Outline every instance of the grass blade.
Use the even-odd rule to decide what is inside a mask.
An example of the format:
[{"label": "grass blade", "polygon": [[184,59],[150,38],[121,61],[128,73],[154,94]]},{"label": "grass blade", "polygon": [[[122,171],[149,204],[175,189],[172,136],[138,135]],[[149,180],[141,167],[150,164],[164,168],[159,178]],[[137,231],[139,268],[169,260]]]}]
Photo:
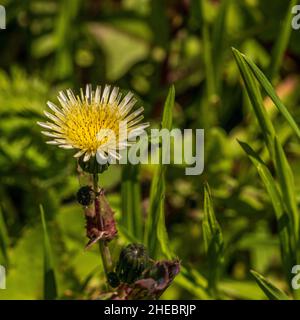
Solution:
[{"label": "grass blade", "polygon": [[162,120],[161,128],[171,130],[172,128],[173,116],[173,112],[175,101],[175,89],[174,85],[172,85],[169,90],[167,98],[165,102],[163,115]]},{"label": "grass blade", "polygon": [[275,181],[268,168],[265,163],[264,163],[256,152],[246,143],[239,141],[238,141],[240,145],[247,155],[257,170],[258,173],[261,179],[264,184],[272,202],[277,219],[280,219],[283,213],[282,200],[279,192],[276,186]]},{"label": "grass blade", "polygon": [[220,8],[214,25],[212,37],[212,53],[214,64],[215,81],[217,92],[220,88],[220,82],[223,62],[224,54],[224,49],[227,37],[226,22],[226,18],[229,6],[231,0],[223,0],[220,5]]},{"label": "grass blade", "polygon": [[162,195],[163,195],[159,202],[159,206],[158,210],[159,214],[158,216],[157,231],[157,237],[159,244],[160,242],[160,247],[161,251],[166,258],[171,260],[174,256],[169,247],[169,242],[165,221],[164,203],[165,185],[165,167],[161,167],[162,173],[161,171],[162,187]]},{"label": "grass blade", "polygon": [[281,145],[276,137],[274,142],[275,150],[275,165],[276,171],[278,176],[282,194],[283,200],[293,225],[294,231],[295,242],[297,243],[299,227],[299,217],[295,192],[295,186],[293,174],[290,166],[287,160]]},{"label": "grass blade", "polygon": [[197,299],[204,300],[208,300],[212,299],[212,298],[207,291],[207,280],[196,270],[190,267],[182,265],[180,274],[175,278],[175,283],[176,283],[188,291]]},{"label": "grass blade", "polygon": [[53,300],[57,298],[57,286],[56,281],[53,261],[52,256],[50,241],[46,224],[44,211],[42,205],[40,205],[40,211],[43,231],[44,241],[44,299],[47,300]]},{"label": "grass blade", "polygon": [[255,114],[261,128],[266,143],[272,157],[273,149],[273,142],[275,134],[275,131],[271,121],[267,113],[263,104],[263,100],[258,86],[256,80],[253,75],[242,54],[237,50],[233,48],[232,50],[241,74],[244,81],[245,85],[248,95],[253,107]]},{"label": "grass blade", "polygon": [[241,146],[255,167],[268,193],[272,203],[276,216],[278,226],[282,260],[286,277],[289,282],[290,282],[291,275],[290,271],[295,262],[293,252],[292,253],[289,240],[290,220],[288,216],[287,216],[283,207],[283,201],[280,193],[277,187],[274,179],[265,163],[261,159],[257,153],[247,144],[243,142],[239,141],[240,146]]},{"label": "grass blade", "polygon": [[258,81],[267,94],[271,99],[275,105],[294,131],[298,137],[299,139],[300,137],[300,130],[298,126],[293,118],[287,109],[278,96],[271,83],[270,82],[260,69],[248,58],[244,55],[239,52],[235,49],[233,49],[235,56],[238,56],[240,60],[246,62],[249,67],[250,67],[251,71]]},{"label": "grass blade", "polygon": [[119,224],[118,227],[118,231],[122,236],[123,237],[129,242],[132,243],[139,243],[140,241],[140,239],[135,238],[123,225]]},{"label": "grass blade", "polygon": [[[151,257],[157,257],[159,250],[168,258],[171,258],[172,254],[168,246],[168,238],[165,225],[164,200],[165,194],[165,173],[166,167],[160,163],[156,168],[151,186],[148,216],[146,223],[145,236],[144,241],[149,250]],[[173,85],[169,91],[164,107],[164,109],[161,128],[171,130],[172,126],[172,117],[175,100],[175,89]]]},{"label": "grass blade", "polygon": [[268,280],[258,273],[252,270],[251,269],[251,273],[254,277],[258,285],[265,294],[270,300],[289,300],[289,297],[282,291],[276,287]]},{"label": "grass blade", "polygon": [[165,186],[165,167],[159,164],[156,169],[153,181],[151,186],[150,199],[149,214],[151,214],[153,218],[152,221],[152,229],[149,233],[148,243],[148,247],[150,254],[154,257],[158,255],[159,248],[166,258],[171,259],[172,257],[168,244],[168,237],[165,225],[164,208]]},{"label": "grass blade", "polygon": [[122,177],[122,215],[123,225],[127,228],[128,232],[134,236],[139,242],[142,241],[142,234],[143,230],[142,225],[141,199],[140,184],[138,180],[139,170],[139,165],[134,165],[128,164],[123,168]]},{"label": "grass blade", "polygon": [[271,61],[269,75],[272,80],[276,78],[283,59],[284,53],[287,48],[292,30],[291,26],[292,18],[293,18],[292,9],[298,2],[298,0],[291,0],[284,20],[278,37],[275,45],[272,51],[272,59]]},{"label": "grass blade", "polygon": [[222,232],[218,222],[215,216],[212,202],[210,190],[208,184],[205,184],[204,191],[204,216],[202,225],[204,241],[205,250],[208,257],[209,271],[209,278],[208,285],[214,294],[216,294],[218,277],[219,277],[222,267],[224,256],[223,258],[224,250],[224,244]]}]

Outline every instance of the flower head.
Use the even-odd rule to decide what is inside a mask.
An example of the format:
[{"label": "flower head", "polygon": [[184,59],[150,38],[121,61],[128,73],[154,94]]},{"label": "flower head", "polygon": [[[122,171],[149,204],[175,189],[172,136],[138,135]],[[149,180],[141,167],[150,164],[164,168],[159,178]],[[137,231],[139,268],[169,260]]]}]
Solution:
[{"label": "flower head", "polygon": [[85,95],[82,89],[80,96],[75,96],[71,89],[65,91],[67,93],[59,92],[58,99],[61,106],[59,107],[51,102],[46,103],[52,112],[44,111],[45,114],[50,121],[44,122],[37,122],[40,126],[49,131],[42,131],[43,134],[51,138],[47,143],[57,145],[62,148],[78,150],[74,157],[82,157],[84,162],[88,161],[92,157],[96,156],[97,161],[102,164],[113,159],[120,159],[119,151],[130,145],[129,140],[141,134],[145,128],[149,126],[148,122],[140,124],[140,122],[143,118],[143,107],[138,108],[135,112],[131,112],[137,101],[130,91],[125,97],[119,92],[119,88],[115,87],[111,90],[110,86],[106,85],[102,93],[99,85],[94,92],[91,85],[87,85]]}]

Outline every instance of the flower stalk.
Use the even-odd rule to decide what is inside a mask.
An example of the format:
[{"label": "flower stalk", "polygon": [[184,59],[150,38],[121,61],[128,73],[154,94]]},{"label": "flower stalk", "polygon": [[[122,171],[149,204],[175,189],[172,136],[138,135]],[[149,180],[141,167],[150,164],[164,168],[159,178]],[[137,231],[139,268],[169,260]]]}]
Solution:
[{"label": "flower stalk", "polygon": [[[110,251],[108,245],[107,240],[103,239],[99,239],[99,248],[101,256],[104,271],[108,284],[108,275],[112,267],[112,263]],[[94,172],[93,177],[93,185],[94,191],[96,195],[94,201],[94,205],[95,215],[96,217],[99,230],[104,231],[105,231],[104,221],[102,216],[101,213],[99,197],[99,193],[98,178],[98,174]]]}]

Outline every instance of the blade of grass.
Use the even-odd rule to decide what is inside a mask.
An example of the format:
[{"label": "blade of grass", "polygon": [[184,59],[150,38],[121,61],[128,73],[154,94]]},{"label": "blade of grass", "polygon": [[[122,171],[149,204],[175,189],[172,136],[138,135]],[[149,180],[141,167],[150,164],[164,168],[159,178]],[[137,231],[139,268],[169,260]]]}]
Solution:
[{"label": "blade of grass", "polygon": [[[168,246],[168,238],[165,225],[164,200],[165,194],[165,175],[166,167],[160,163],[156,168],[151,186],[148,215],[146,224],[144,241],[152,257],[157,257],[159,249],[169,259],[171,258],[172,254]],[[164,107],[162,122],[161,128],[171,130],[172,126],[172,117],[175,100],[175,89],[173,85],[169,91]]]},{"label": "blade of grass", "polygon": [[270,196],[274,209],[277,219],[280,219],[283,213],[282,202],[282,198],[281,200],[280,194],[276,186],[275,181],[268,168],[264,162],[263,162],[259,156],[247,143],[240,141],[238,141],[238,142],[249,158],[252,162],[261,178],[261,179],[265,186]]},{"label": "blade of grass", "polygon": [[202,26],[202,32],[203,52],[203,56],[205,71],[206,84],[207,96],[209,102],[212,102],[217,92],[216,86],[215,71],[213,61],[213,50],[212,37],[210,32],[209,27],[205,14],[205,10],[204,1],[200,0],[200,7]]},{"label": "blade of grass", "polygon": [[143,233],[142,224],[141,198],[140,184],[138,180],[139,170],[139,165],[134,165],[128,164],[123,168],[122,177],[122,216],[123,224],[127,229],[139,242],[142,241],[142,231]]},{"label": "blade of grass", "polygon": [[204,216],[202,225],[205,250],[208,258],[209,270],[209,278],[208,285],[213,295],[217,295],[217,284],[219,276],[221,272],[224,258],[224,244],[222,232],[219,224],[216,219],[213,207],[209,185],[205,183],[204,190]]},{"label": "blade of grass", "polygon": [[212,53],[214,64],[214,68],[216,89],[218,93],[220,89],[220,82],[223,62],[224,54],[224,49],[227,37],[226,22],[226,18],[229,6],[231,0],[223,0],[220,5],[219,11],[215,22],[214,23],[212,38]]},{"label": "blade of grass", "polygon": [[258,285],[265,294],[270,300],[289,300],[289,297],[282,291],[275,286],[268,280],[258,273],[252,270],[251,269],[251,273],[254,277]]},{"label": "blade of grass", "polygon": [[174,85],[172,85],[169,90],[167,98],[164,105],[164,110],[162,120],[161,128],[164,129],[170,130],[172,129],[173,115],[173,111],[175,103],[175,89]]},{"label": "blade of grass", "polygon": [[207,291],[207,281],[205,277],[201,275],[198,271],[190,267],[182,265],[181,268],[180,273],[175,279],[175,283],[176,283],[191,293],[196,298],[202,300],[208,300],[212,299],[212,298]]},{"label": "blade of grass", "polygon": [[254,112],[261,128],[263,135],[271,156],[272,158],[273,150],[273,144],[275,133],[275,131],[271,121],[267,113],[263,104],[263,100],[258,86],[256,80],[252,74],[251,70],[247,64],[242,54],[237,50],[233,48],[232,50],[238,66],[241,74],[244,81],[247,93],[253,107]]},{"label": "blade of grass", "polygon": [[175,257],[174,256],[174,255],[171,251],[169,246],[169,242],[165,221],[164,203],[165,193],[165,167],[163,167],[162,170],[161,174],[162,180],[162,198],[160,199],[159,206],[159,211],[157,227],[157,238],[159,242],[161,251],[166,258],[170,260]]},{"label": "blade of grass", "polygon": [[212,41],[212,37],[206,15],[207,15],[205,8],[204,0],[195,1],[194,7],[197,12],[198,20],[200,21],[201,31],[201,39],[203,50],[201,58],[204,64],[205,84],[205,94],[201,98],[199,102],[200,111],[199,116],[199,123],[205,130],[216,124],[218,120],[218,111],[216,107],[217,103],[219,100],[217,93],[216,72],[214,66],[213,46]]},{"label": "blade of grass", "polygon": [[239,60],[242,61],[248,65],[251,70],[251,72],[255,77],[267,94],[271,99],[275,105],[294,131],[298,137],[299,139],[300,137],[300,130],[298,126],[293,118],[287,109],[278,96],[271,83],[270,82],[260,69],[248,58],[237,50],[233,48],[234,55],[239,57]]},{"label": "blade of grass", "polygon": [[45,218],[44,210],[42,205],[40,205],[40,211],[43,231],[44,243],[43,242],[44,248],[44,299],[47,300],[53,300],[57,298],[57,287],[55,274],[53,261],[50,242],[46,223]]},{"label": "blade of grass", "polygon": [[167,7],[165,2],[160,0],[152,0],[150,3],[151,7],[150,20],[150,24],[154,35],[155,34],[156,35],[153,40],[155,41],[155,45],[159,46],[167,50],[169,43],[169,34],[170,30],[167,16],[166,11],[166,7]]},{"label": "blade of grass", "polygon": [[238,141],[240,145],[247,155],[255,167],[270,197],[276,216],[278,227],[282,259],[285,273],[287,281],[290,283],[291,275],[290,271],[295,262],[295,258],[289,241],[290,227],[290,219],[285,212],[283,205],[283,201],[280,193],[277,187],[274,179],[265,163],[261,159],[257,153],[247,144],[243,142]]},{"label": "blade of grass", "polygon": [[132,243],[139,243],[140,241],[140,239],[135,238],[123,225],[119,224],[118,227],[118,232],[120,232],[120,233],[123,237],[124,238],[129,242]]},{"label": "blade of grass", "polygon": [[299,216],[295,192],[295,186],[293,174],[284,152],[281,145],[275,136],[275,166],[281,188],[283,200],[289,215],[292,222],[293,229],[294,233],[295,247],[298,240],[299,234],[298,236],[299,230]]},{"label": "blade of grass", "polygon": [[286,14],[278,37],[274,47],[272,51],[272,59],[271,61],[269,73],[270,79],[274,80],[276,78],[280,68],[283,58],[285,50],[287,49],[290,38],[291,33],[292,31],[291,24],[293,16],[292,12],[292,8],[298,3],[298,0],[291,0]]},{"label": "blade of grass", "polygon": [[155,172],[153,181],[151,186],[150,199],[149,212],[152,216],[152,229],[149,233],[148,244],[148,248],[150,253],[152,257],[157,257],[159,248],[166,258],[171,259],[172,255],[168,245],[168,238],[166,229],[165,225],[164,210],[165,184],[165,166],[158,165]]}]

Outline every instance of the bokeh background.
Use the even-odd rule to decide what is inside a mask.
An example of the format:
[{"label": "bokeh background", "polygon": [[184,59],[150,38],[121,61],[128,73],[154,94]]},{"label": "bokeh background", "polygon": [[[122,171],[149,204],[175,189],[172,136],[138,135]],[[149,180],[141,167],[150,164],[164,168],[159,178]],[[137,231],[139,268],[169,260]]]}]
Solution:
[{"label": "bokeh background", "polygon": [[[228,0],[47,0],[1,0],[7,12],[7,29],[0,31],[0,195],[1,211],[0,264],[7,266],[7,290],[0,290],[0,299],[43,299],[43,236],[38,204],[44,205],[52,245],[60,299],[91,298],[101,285],[100,257],[96,248],[84,252],[86,241],[82,208],[76,203],[76,195],[79,185],[73,153],[47,145],[36,122],[44,118],[42,113],[48,100],[57,102],[56,95],[59,90],[71,88],[77,91],[87,83],[103,85],[109,83],[134,92],[145,109],[145,118],[156,128],[160,123],[165,99],[170,86],[174,83],[176,90],[176,103],[173,115],[173,126],[179,128],[205,128],[205,170],[201,176],[184,176],[184,166],[172,165],[167,167],[165,208],[170,247],[190,271],[188,276],[180,274],[162,298],[175,299],[201,299],[206,297],[203,287],[209,267],[204,250],[201,223],[203,216],[203,182],[210,183],[217,218],[222,228],[225,245],[225,261],[219,284],[224,298],[235,299],[265,299],[248,270],[253,269],[274,280],[279,287],[286,289],[281,265],[275,216],[270,200],[254,168],[236,140],[246,141],[258,150],[263,146],[262,136],[245,93],[231,50],[234,46],[247,55],[268,75],[272,58],[272,52],[290,1]],[[288,47],[280,64],[275,83],[277,91],[298,123],[300,119],[299,102],[300,31],[293,31]],[[277,113],[271,102],[266,99],[266,106],[278,134],[282,139],[296,178],[296,187],[299,192],[299,163],[300,149],[289,127]],[[123,167],[114,165],[102,175],[100,181],[121,225],[122,221],[121,203]],[[142,165],[138,177],[141,193],[141,212],[146,215],[154,166]],[[112,250],[129,241],[121,235],[112,245]]]}]

